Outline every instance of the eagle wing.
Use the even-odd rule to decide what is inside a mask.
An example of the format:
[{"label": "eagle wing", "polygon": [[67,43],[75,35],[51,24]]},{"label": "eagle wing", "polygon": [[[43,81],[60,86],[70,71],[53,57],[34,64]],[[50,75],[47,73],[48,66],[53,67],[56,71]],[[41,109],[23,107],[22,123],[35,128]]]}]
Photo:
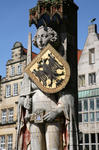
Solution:
[{"label": "eagle wing", "polygon": [[49,64],[52,71],[56,72],[57,69],[63,70],[64,69],[63,65],[59,64],[57,60],[56,60],[54,56],[51,55],[53,54],[49,54]]},{"label": "eagle wing", "polygon": [[38,76],[39,81],[41,82],[42,81],[44,86],[46,86],[47,76],[44,72],[40,70],[35,70],[34,68],[33,73],[34,73],[37,78]]}]

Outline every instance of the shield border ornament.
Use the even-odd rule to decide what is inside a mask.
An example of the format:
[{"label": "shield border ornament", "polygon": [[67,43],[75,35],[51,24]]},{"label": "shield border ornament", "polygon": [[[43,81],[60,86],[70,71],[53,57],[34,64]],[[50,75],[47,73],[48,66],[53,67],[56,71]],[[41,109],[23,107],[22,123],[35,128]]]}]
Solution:
[{"label": "shield border ornament", "polygon": [[[31,62],[25,69],[25,71],[29,76],[32,81],[37,85],[39,89],[46,93],[56,93],[62,90],[67,84],[70,78],[70,69],[69,65],[57,51],[49,44],[42,50],[41,51]],[[42,57],[47,51],[49,51],[56,57],[59,62],[61,62],[61,63],[64,67],[66,72],[65,77],[60,86],[59,86],[55,88],[48,88],[43,86],[43,85],[38,79],[34,73],[30,71],[31,67],[33,67],[34,64],[40,61]]]}]

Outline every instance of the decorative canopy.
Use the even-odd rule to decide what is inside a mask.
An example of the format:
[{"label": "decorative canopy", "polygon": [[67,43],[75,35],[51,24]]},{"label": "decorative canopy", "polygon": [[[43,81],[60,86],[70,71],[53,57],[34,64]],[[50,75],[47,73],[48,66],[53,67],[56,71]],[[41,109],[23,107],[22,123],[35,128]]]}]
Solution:
[{"label": "decorative canopy", "polygon": [[[51,27],[59,25],[62,22],[63,18],[63,8],[64,10],[63,6],[64,4],[65,9],[66,9],[72,5],[73,1],[74,0],[39,0],[36,7],[35,7],[31,9],[30,10],[29,26],[32,26],[30,25],[35,24],[38,29],[41,25],[45,26],[49,26]],[[64,16],[64,19],[66,19],[66,16]]]}]

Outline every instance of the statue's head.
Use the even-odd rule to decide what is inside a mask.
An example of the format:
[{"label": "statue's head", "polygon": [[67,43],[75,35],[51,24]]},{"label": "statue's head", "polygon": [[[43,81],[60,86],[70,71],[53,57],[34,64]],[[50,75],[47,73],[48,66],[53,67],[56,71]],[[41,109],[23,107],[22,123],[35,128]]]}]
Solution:
[{"label": "statue's head", "polygon": [[56,32],[50,27],[48,27],[40,26],[38,29],[36,34],[33,40],[33,44],[39,48],[39,49],[43,49],[48,43],[54,43],[58,41],[58,36]]}]

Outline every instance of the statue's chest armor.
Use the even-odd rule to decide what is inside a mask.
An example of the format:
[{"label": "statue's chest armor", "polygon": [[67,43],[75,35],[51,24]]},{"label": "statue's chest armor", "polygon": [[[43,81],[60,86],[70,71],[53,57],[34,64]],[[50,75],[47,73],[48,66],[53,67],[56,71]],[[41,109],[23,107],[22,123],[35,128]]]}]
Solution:
[{"label": "statue's chest armor", "polygon": [[42,91],[38,90],[37,89],[32,98],[32,111],[34,112],[39,109],[44,109],[46,113],[47,112],[54,110],[57,106],[57,103],[55,99],[55,95],[51,94],[50,96],[45,95]]}]

